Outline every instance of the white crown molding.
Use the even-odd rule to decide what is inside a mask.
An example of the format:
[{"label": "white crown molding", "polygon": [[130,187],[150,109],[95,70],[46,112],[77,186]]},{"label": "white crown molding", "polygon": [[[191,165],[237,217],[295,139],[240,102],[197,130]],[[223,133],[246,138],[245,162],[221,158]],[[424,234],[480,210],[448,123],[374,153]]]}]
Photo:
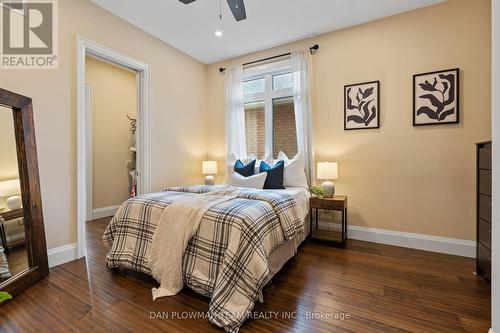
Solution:
[{"label": "white crown molding", "polygon": [[[394,231],[383,229],[364,227],[360,226],[348,225],[348,238],[353,239],[391,245],[416,249],[475,258],[476,256],[476,242],[467,240],[435,236],[422,234]],[[318,225],[323,229],[339,231],[342,225],[329,222],[319,221]]]}]

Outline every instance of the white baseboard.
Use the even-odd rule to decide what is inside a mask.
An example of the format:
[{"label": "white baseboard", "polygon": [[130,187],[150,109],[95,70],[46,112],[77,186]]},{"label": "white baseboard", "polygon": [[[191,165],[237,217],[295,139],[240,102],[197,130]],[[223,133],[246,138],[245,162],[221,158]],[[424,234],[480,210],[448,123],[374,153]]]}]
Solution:
[{"label": "white baseboard", "polygon": [[48,250],[48,256],[49,268],[54,267],[65,263],[71,261],[78,259],[77,247],[77,243],[68,244],[54,248]]},{"label": "white baseboard", "polygon": [[[348,238],[384,244],[437,252],[475,258],[476,254],[476,243],[472,241],[443,237],[412,233],[395,231],[351,225],[348,228]],[[48,255],[49,267],[53,267],[78,259],[77,243],[71,243],[48,250]],[[319,221],[319,226],[324,229],[331,230],[340,230],[341,226],[340,224]],[[491,329],[489,333],[494,333]]]},{"label": "white baseboard", "polygon": [[115,205],[117,206],[112,206],[94,209],[92,219],[98,219],[106,217],[110,217],[114,215],[121,205]]},{"label": "white baseboard", "polygon": [[[353,239],[398,246],[422,250],[449,254],[474,258],[476,257],[476,242],[467,240],[435,236],[422,234],[394,231],[382,229],[348,225],[348,238]],[[319,221],[319,227],[323,229],[341,231],[341,224],[329,222]]]}]

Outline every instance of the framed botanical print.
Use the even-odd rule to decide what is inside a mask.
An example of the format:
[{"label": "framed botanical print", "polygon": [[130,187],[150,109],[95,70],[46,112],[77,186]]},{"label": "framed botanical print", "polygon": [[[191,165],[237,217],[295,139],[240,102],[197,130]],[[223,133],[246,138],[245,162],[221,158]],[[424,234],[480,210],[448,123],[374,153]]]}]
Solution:
[{"label": "framed botanical print", "polygon": [[379,81],[373,81],[369,82],[359,83],[344,86],[344,130],[354,130],[379,128],[379,111]]},{"label": "framed botanical print", "polygon": [[459,123],[459,68],[446,70],[414,75],[413,80],[413,126],[426,125],[434,125],[455,123]]}]

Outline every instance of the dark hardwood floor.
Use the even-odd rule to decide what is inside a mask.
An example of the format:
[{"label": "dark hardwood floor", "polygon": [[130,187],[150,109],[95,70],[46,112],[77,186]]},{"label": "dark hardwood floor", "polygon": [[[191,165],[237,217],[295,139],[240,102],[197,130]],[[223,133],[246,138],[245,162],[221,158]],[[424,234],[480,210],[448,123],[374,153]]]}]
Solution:
[{"label": "dark hardwood floor", "polygon": [[[474,260],[466,258],[350,240],[347,249],[343,250],[316,244],[305,244],[299,252],[273,280],[264,293],[264,303],[255,306],[256,316],[270,318],[250,319],[241,327],[241,332],[470,332],[487,332],[490,326],[490,284],[473,276]],[[62,265],[50,270],[50,275],[13,300],[0,308],[0,332],[223,332],[204,318],[194,319],[151,319],[151,313],[171,314],[184,311],[189,315],[208,310],[208,300],[187,289],[175,296],[152,301],[150,288],[157,285],[152,278],[132,272],[116,274],[108,270],[104,261],[106,250],[100,239],[109,218],[87,222],[87,258]],[[339,313],[349,314],[350,319],[307,318],[309,312],[318,316]],[[281,312],[297,311],[297,319],[286,318]]]}]

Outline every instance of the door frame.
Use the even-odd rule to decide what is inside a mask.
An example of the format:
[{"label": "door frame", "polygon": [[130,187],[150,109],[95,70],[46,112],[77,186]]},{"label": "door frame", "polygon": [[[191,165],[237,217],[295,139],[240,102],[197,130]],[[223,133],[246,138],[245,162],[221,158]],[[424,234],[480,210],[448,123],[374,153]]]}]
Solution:
[{"label": "door frame", "polygon": [[86,196],[87,200],[86,204],[87,208],[86,215],[85,217],[86,221],[94,219],[93,214],[93,124],[93,110],[92,106],[93,102],[92,97],[92,85],[88,83],[85,83],[85,100],[86,126],[86,162],[86,175],[87,179]]},{"label": "door frame", "polygon": [[89,173],[88,152],[90,148],[88,141],[89,125],[89,116],[87,112],[85,97],[85,60],[86,56],[91,56],[100,60],[133,70],[137,72],[137,123],[136,136],[137,158],[137,171],[138,175],[137,188],[138,194],[145,194],[151,192],[151,167],[150,163],[151,155],[151,70],[150,65],[126,55],[89,40],[79,35],[77,41],[77,255],[78,259],[85,256],[85,223],[87,219],[88,182]]}]

